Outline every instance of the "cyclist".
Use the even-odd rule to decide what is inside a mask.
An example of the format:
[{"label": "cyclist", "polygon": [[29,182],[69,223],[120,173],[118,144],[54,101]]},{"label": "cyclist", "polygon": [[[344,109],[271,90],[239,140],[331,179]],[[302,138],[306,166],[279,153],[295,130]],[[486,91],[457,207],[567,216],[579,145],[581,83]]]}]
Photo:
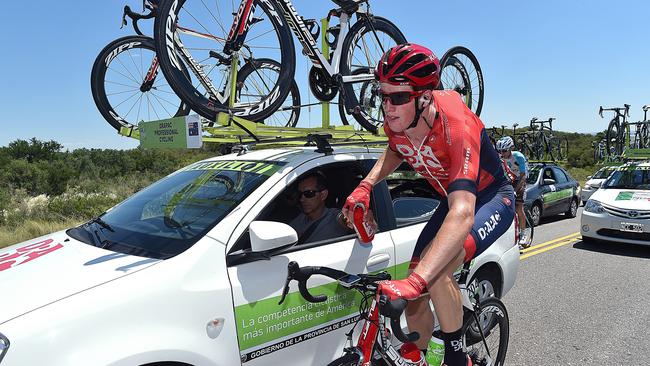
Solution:
[{"label": "cyclist", "polygon": [[401,298],[412,300],[406,310],[407,322],[410,330],[418,331],[421,336],[416,345],[425,352],[435,322],[426,297],[419,296],[428,291],[439,320],[445,347],[444,364],[451,366],[471,364],[462,346],[461,331],[463,316],[460,290],[453,276],[458,266],[481,253],[509,228],[514,218],[514,191],[505,176],[498,154],[492,145],[482,122],[463,102],[457,92],[433,90],[439,83],[440,62],[428,48],[414,44],[402,44],[389,49],[382,57],[375,70],[375,77],[379,81],[384,115],[384,130],[389,139],[389,145],[367,176],[349,196],[344,207],[344,214],[352,221],[352,208],[359,202],[368,208],[372,187],[394,171],[404,160],[426,179],[443,198],[439,205],[417,240],[406,279],[387,281],[381,284],[381,291],[392,299]]},{"label": "cyclist", "polygon": [[519,220],[519,226],[521,235],[519,243],[521,247],[525,248],[531,245],[525,237],[526,224],[523,208],[526,196],[527,161],[524,154],[518,151],[513,151],[514,147],[514,140],[509,136],[505,136],[497,141],[496,148],[502,158],[514,176],[514,179],[512,183],[515,188],[515,204],[518,217],[523,219]]}]

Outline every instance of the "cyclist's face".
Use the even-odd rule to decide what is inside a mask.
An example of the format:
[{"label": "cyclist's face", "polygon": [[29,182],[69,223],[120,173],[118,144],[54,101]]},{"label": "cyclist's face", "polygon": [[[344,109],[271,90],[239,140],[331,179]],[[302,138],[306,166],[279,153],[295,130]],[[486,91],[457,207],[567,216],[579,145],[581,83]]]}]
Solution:
[{"label": "cyclist's face", "polygon": [[511,154],[512,154],[511,150],[507,149],[509,150],[500,150],[499,153],[501,157],[505,159],[510,158]]},{"label": "cyclist's face", "polygon": [[[414,91],[412,87],[407,85],[403,86],[399,85],[394,85],[386,83],[381,83],[381,92],[385,97],[382,101],[382,105],[384,113],[384,121],[393,132],[403,132],[412,122],[416,112],[414,101],[418,99],[414,96],[410,96],[406,93],[411,93]],[[406,103],[397,105],[393,104],[393,100],[397,100],[399,102],[407,101]],[[392,93],[393,97],[386,97]]]}]

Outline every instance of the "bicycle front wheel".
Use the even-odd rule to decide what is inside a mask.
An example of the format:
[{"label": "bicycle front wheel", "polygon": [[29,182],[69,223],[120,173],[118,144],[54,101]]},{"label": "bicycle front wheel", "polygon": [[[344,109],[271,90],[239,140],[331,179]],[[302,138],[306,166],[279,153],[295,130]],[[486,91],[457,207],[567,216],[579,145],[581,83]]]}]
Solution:
[{"label": "bicycle front wheel", "polygon": [[[154,26],[155,41],[162,71],[176,93],[196,111],[204,117],[214,121],[218,112],[228,112],[251,121],[260,121],[275,112],[288,95],[295,71],[294,45],[289,28],[283,20],[284,11],[272,2],[254,0],[238,2],[219,0],[208,2],[200,0],[173,0],[161,2]],[[248,59],[270,58],[281,65],[278,76],[271,84],[267,85],[268,93],[254,100],[232,100],[234,78],[232,76]],[[233,14],[247,12],[248,27],[242,26],[236,32],[246,32],[246,37],[240,49],[226,52],[226,42],[234,21]],[[185,65],[190,72],[191,80],[183,79],[179,71]]]},{"label": "bicycle front wheel", "polygon": [[[383,125],[383,113],[381,107],[381,101],[377,94],[379,86],[371,72],[379,62],[382,55],[390,48],[396,45],[406,43],[406,38],[396,25],[384,18],[375,16],[369,18],[361,17],[351,28],[344,40],[342,47],[340,73],[344,76],[358,75],[359,70],[368,70],[368,78],[359,82],[351,83],[344,83],[343,88],[345,95],[345,114],[351,114],[361,127],[373,133],[377,133],[379,127]],[[342,116],[342,122],[347,125],[347,119]]]},{"label": "bicycle front wheel", "polygon": [[609,124],[607,131],[606,138],[606,143],[607,151],[615,155],[620,156],[622,153],[623,141],[621,141],[624,134],[619,123],[615,118]]},{"label": "bicycle front wheel", "polygon": [[479,313],[467,312],[462,329],[463,340],[468,354],[472,361],[472,364],[480,366],[491,365],[499,366],[504,364],[509,340],[509,318],[505,307],[501,301],[496,298],[492,297],[481,301]]},{"label": "bicycle front wheel", "polygon": [[[259,101],[268,95],[270,86],[275,84],[281,69],[281,65],[277,62],[271,59],[262,58],[264,59],[251,59],[242,67],[237,76],[237,90],[238,100],[246,103],[253,104]],[[290,86],[289,94],[282,105],[273,113],[260,122],[270,126],[281,127],[295,127],[299,119],[301,99],[298,86],[294,80]]]},{"label": "bicycle front wheel", "polygon": [[[99,54],[94,62],[91,74],[91,90],[95,104],[103,117],[112,127],[119,131],[121,127],[133,127],[143,120],[157,120],[186,115],[190,113],[190,108],[177,97],[167,82],[158,71],[158,62],[156,56],[153,39],[143,36],[127,36],[116,40],[107,45]],[[187,70],[181,70],[183,77],[188,78]]]},{"label": "bicycle front wheel", "polygon": [[450,49],[444,54],[440,60],[441,68],[441,82],[440,88],[447,90],[453,90],[459,93],[467,106],[471,110],[479,117],[482,109],[484,94],[484,84],[482,72],[476,57],[467,47],[457,46]]},{"label": "bicycle front wheel", "polygon": [[360,358],[359,354],[350,352],[329,363],[327,366],[356,366],[359,364]]}]

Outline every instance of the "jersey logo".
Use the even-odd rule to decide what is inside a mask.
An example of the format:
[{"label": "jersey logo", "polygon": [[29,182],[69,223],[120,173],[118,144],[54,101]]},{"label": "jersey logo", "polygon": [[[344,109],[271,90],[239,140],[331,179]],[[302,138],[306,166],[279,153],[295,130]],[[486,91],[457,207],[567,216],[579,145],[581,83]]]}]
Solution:
[{"label": "jersey logo", "polygon": [[405,158],[414,169],[423,168],[426,163],[427,168],[432,168],[442,170],[442,165],[439,160],[435,155],[431,147],[427,145],[423,146],[423,148],[418,155],[417,151],[409,145],[396,144],[396,148],[401,155]]}]

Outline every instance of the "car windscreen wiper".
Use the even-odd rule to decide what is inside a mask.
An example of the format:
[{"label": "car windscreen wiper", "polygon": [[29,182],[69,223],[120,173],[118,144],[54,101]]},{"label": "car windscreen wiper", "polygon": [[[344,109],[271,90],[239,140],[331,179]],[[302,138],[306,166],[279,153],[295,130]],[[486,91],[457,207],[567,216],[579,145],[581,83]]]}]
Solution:
[{"label": "car windscreen wiper", "polygon": [[101,220],[101,215],[94,218],[89,222],[94,223],[96,223],[97,224],[103,228],[108,230],[112,232],[115,232],[115,230],[107,223],[102,219]]}]

